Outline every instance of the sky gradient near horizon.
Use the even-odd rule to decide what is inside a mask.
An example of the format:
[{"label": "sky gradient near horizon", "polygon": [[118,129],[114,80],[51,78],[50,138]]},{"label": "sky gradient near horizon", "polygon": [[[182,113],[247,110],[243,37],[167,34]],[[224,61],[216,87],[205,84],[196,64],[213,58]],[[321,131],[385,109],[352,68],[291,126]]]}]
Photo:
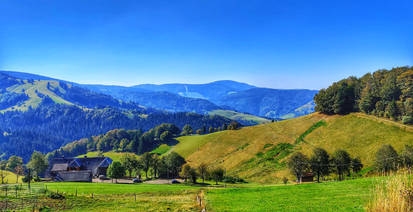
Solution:
[{"label": "sky gradient near horizon", "polygon": [[329,85],[333,82],[352,75],[357,76],[380,69],[413,64],[413,2],[408,0],[384,1],[380,0],[352,1],[280,1],[212,0],[158,1],[120,0],[116,1],[100,0],[37,0],[0,0],[0,70],[28,72],[81,83],[128,85],[148,83],[204,83],[217,80],[235,80],[263,87],[320,89]]}]

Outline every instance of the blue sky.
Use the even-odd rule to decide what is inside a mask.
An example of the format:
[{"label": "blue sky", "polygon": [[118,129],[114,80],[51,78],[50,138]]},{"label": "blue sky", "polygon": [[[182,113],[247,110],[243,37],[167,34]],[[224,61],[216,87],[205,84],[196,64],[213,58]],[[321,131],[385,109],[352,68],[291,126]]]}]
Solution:
[{"label": "blue sky", "polygon": [[390,68],[396,66],[413,65],[413,1],[365,1],[361,0],[323,1],[271,1],[191,0],[187,1],[91,0],[0,0],[0,69],[35,73],[81,83],[131,85],[145,83],[201,83],[224,79],[229,79],[271,88],[300,88],[319,89],[350,75],[360,76],[381,68]]}]

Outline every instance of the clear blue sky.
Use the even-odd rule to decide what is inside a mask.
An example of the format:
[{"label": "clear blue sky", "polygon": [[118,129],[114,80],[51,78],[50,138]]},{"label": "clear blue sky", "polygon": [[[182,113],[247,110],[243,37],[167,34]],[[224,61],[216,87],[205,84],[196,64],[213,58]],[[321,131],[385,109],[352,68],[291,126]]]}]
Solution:
[{"label": "clear blue sky", "polygon": [[224,79],[236,80],[264,87],[281,88],[302,88],[319,89],[350,75],[360,76],[381,68],[390,68],[396,66],[413,65],[413,4],[411,0],[400,1],[362,0],[291,1],[231,0],[195,0],[181,1],[159,0],[115,0],[0,0],[0,69],[35,73],[82,83],[130,85],[145,83],[167,83],[171,82],[200,83]]}]

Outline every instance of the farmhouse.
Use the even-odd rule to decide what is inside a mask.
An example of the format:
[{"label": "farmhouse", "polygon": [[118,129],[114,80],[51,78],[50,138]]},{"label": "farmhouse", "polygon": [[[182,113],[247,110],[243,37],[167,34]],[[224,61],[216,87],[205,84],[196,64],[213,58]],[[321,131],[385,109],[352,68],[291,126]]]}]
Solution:
[{"label": "farmhouse", "polygon": [[75,182],[91,182],[93,177],[97,177],[100,175],[106,175],[107,169],[112,162],[112,159],[105,157],[86,157],[81,158],[54,158],[51,162],[49,167],[48,176],[54,179],[54,181]]}]

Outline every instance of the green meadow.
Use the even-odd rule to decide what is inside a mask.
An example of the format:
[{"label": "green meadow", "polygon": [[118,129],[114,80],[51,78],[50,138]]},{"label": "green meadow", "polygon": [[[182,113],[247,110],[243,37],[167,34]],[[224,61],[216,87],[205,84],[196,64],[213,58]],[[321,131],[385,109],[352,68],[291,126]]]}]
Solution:
[{"label": "green meadow", "polygon": [[206,194],[207,204],[209,211],[364,211],[378,178],[364,178],[362,179],[350,180],[338,182],[315,183],[295,185],[296,184],[284,185],[259,186],[251,187],[214,189],[208,190]]},{"label": "green meadow", "polygon": [[197,195],[202,196],[203,208],[206,203],[207,211],[320,211],[364,211],[372,196],[373,191],[377,183],[381,182],[383,178],[372,177],[336,182],[310,183],[297,185],[293,183],[286,184],[262,185],[253,183],[225,185],[221,183],[217,186],[194,186],[182,184],[176,185],[130,184],[90,183],[44,183],[48,191],[61,193],[69,198],[64,201],[70,205],[67,211],[111,211],[115,210],[120,211],[200,211],[200,207],[197,201]]}]

